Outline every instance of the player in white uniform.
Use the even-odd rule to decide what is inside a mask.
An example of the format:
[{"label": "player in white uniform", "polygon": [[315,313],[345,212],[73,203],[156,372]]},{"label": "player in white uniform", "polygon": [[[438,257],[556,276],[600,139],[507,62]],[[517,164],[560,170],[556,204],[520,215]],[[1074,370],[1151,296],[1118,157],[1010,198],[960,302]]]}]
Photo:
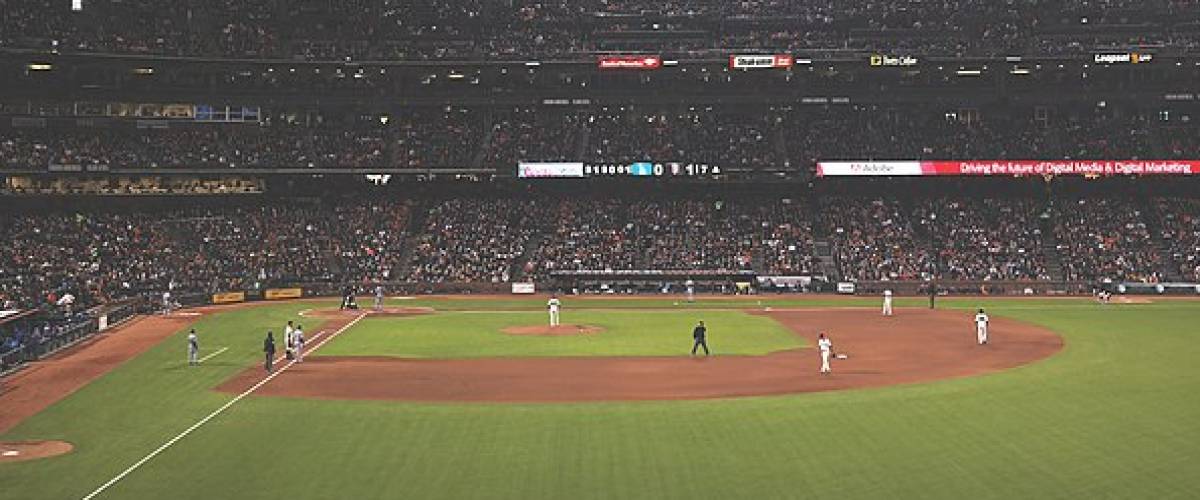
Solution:
[{"label": "player in white uniform", "polygon": [[883,303],[882,314],[885,316],[892,316],[893,312],[892,303],[892,291],[889,289],[883,291]]},{"label": "player in white uniform", "polygon": [[975,317],[975,319],[977,338],[978,345],[985,345],[988,341],[988,326],[989,318],[981,307]]},{"label": "player in white uniform", "polygon": [[560,326],[560,309],[561,303],[556,295],[552,295],[547,304],[549,313],[549,323],[551,327]]},{"label": "player in white uniform", "polygon": [[303,351],[305,343],[305,337],[301,325],[297,325],[292,335],[292,340],[294,356],[297,363],[303,362]]},{"label": "player in white uniform", "polygon": [[694,303],[694,296],[695,284],[693,280],[689,278],[689,279],[685,281],[685,285],[686,299],[688,303]]},{"label": "player in white uniform", "polygon": [[292,321],[288,321],[283,330],[284,332],[284,339],[285,355],[287,359],[292,359],[293,355],[292,346],[293,334],[295,329]]},{"label": "player in white uniform", "polygon": [[173,304],[172,301],[172,297],[170,291],[164,291],[162,295],[162,314],[167,315],[171,313]]},{"label": "player in white uniform", "polygon": [[819,336],[817,344],[820,352],[821,364],[820,373],[825,374],[831,373],[830,360],[833,354],[831,341],[823,332]]},{"label": "player in white uniform", "polygon": [[187,337],[188,343],[188,362],[190,366],[198,365],[198,352],[199,348],[198,343],[198,338],[195,330],[193,328]]}]

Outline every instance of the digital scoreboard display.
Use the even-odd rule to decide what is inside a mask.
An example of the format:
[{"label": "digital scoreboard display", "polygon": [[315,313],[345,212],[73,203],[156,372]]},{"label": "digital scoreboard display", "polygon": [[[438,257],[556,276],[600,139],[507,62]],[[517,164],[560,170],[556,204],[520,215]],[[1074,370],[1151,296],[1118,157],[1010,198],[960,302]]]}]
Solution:
[{"label": "digital scoreboard display", "polygon": [[722,175],[723,171],[718,165],[706,163],[670,162],[655,162],[646,161],[629,163],[617,162],[594,163],[572,162],[518,162],[517,178],[587,178],[610,177],[651,177],[662,178],[679,177],[692,178],[713,177]]}]

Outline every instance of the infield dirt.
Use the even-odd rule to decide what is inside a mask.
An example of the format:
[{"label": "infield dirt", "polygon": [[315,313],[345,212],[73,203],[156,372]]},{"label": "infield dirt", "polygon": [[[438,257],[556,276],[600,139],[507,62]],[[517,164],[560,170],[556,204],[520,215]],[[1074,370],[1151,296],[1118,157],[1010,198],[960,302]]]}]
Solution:
[{"label": "infield dirt", "polygon": [[[790,350],[762,356],[720,356],[721,337],[738,332],[710,332],[709,343],[716,355],[708,357],[590,357],[455,359],[438,360],[379,357],[312,357],[259,389],[255,395],[332,399],[353,399],[446,402],[560,402],[697,399],[760,396],[885,386],[991,373],[1027,364],[1053,355],[1064,347],[1062,339],[1047,329],[1003,318],[993,318],[989,345],[976,345],[971,312],[950,310],[898,309],[895,317],[882,317],[874,307],[756,311],[775,319],[814,344],[819,331],[828,333],[836,349],[850,358],[835,362],[833,375],[818,375],[819,357],[814,349]],[[250,368],[217,388],[222,391],[238,394],[261,379],[261,371]],[[690,337],[681,336],[681,355],[690,348]]]}]

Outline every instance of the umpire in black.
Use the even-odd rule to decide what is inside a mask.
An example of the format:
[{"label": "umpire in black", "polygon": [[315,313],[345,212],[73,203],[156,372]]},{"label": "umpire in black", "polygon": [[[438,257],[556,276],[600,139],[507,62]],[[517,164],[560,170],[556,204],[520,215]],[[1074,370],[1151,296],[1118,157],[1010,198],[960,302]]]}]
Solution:
[{"label": "umpire in black", "polygon": [[273,370],[273,362],[276,349],[272,331],[268,331],[265,340],[264,338],[263,351],[265,356],[264,365],[265,370],[269,373]]},{"label": "umpire in black", "polygon": [[706,356],[710,355],[710,352],[706,342],[706,328],[703,321],[699,321],[697,326],[693,329],[693,335],[694,343],[691,352],[692,356],[696,354],[697,348],[702,347]]}]

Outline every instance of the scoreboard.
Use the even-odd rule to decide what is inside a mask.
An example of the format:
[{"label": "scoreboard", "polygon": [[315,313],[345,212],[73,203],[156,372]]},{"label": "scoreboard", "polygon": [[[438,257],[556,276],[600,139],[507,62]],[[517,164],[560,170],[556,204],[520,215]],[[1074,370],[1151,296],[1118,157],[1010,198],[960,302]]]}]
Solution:
[{"label": "scoreboard", "polygon": [[616,162],[589,163],[579,162],[520,162],[517,166],[517,178],[586,178],[609,177],[681,177],[692,178],[715,177],[722,175],[723,171],[718,165],[700,162],[654,162],[647,161],[630,163]]}]

